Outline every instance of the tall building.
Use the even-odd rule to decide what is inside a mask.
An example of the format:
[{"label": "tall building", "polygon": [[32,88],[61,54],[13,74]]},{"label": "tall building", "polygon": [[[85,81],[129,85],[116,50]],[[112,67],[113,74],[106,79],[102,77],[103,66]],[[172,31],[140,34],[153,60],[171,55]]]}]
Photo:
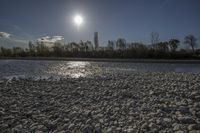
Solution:
[{"label": "tall building", "polygon": [[94,35],[94,40],[95,50],[98,50],[99,46],[98,33],[99,32],[95,32]]}]

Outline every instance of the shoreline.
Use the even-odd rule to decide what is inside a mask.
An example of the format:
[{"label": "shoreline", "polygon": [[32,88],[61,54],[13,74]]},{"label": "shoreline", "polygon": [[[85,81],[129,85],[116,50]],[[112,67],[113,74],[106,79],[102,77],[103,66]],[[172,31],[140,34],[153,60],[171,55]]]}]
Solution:
[{"label": "shoreline", "polygon": [[167,59],[114,59],[108,58],[110,59],[106,58],[74,58],[58,57],[0,57],[0,60],[41,60],[58,61],[84,61],[101,62],[123,62],[128,63],[126,62],[131,63],[164,63],[181,64],[200,64],[200,60],[196,60],[192,59],[191,60],[185,59],[187,60]]}]

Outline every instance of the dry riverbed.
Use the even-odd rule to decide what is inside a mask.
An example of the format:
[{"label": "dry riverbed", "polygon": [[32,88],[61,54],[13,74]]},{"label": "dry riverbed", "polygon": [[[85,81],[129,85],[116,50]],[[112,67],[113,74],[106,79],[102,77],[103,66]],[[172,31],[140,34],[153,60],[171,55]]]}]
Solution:
[{"label": "dry riverbed", "polygon": [[9,132],[23,133],[26,132],[35,132],[40,133],[44,132],[65,133],[72,132],[97,133],[106,132],[110,133],[112,132],[116,133],[127,132],[131,133],[138,132],[159,132],[196,133],[200,132],[200,74],[184,73],[177,73],[169,72],[165,73],[155,72],[135,72],[131,73],[106,73],[102,76],[87,77],[74,79],[70,78],[59,81],[42,81],[24,80],[14,80],[11,82],[2,81],[0,84],[0,133]]}]

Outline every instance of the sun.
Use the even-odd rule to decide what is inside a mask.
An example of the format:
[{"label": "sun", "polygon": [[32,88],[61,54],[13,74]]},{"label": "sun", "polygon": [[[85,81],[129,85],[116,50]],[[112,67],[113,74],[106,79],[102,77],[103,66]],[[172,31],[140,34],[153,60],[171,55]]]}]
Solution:
[{"label": "sun", "polygon": [[78,26],[80,26],[83,22],[83,17],[80,15],[76,15],[74,18],[74,23]]}]

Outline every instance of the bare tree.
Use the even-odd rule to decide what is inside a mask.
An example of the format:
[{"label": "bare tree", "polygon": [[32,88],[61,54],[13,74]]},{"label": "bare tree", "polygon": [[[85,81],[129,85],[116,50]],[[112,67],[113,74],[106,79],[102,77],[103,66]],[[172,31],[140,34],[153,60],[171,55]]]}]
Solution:
[{"label": "bare tree", "polygon": [[159,43],[159,33],[155,32],[152,32],[151,35],[151,44],[154,45]]},{"label": "bare tree", "polygon": [[186,36],[184,40],[185,40],[184,43],[189,45],[192,49],[193,53],[195,53],[195,48],[197,45],[197,40],[195,36],[193,35],[190,35]]},{"label": "bare tree", "polygon": [[91,41],[86,41],[86,51],[92,51],[93,50],[93,46]]},{"label": "bare tree", "polygon": [[171,51],[174,52],[175,52],[178,47],[178,46],[180,42],[178,39],[171,39],[169,42],[169,46]]},{"label": "bare tree", "polygon": [[24,53],[25,52],[23,48],[19,47],[13,47],[12,50],[14,56],[22,56]]},{"label": "bare tree", "polygon": [[109,40],[108,43],[108,47],[107,45],[108,49],[109,50],[113,51],[114,49],[114,41]]},{"label": "bare tree", "polygon": [[63,56],[64,51],[64,47],[60,42],[56,42],[53,47],[52,47],[55,55],[58,56]]},{"label": "bare tree", "polygon": [[157,45],[157,46],[158,49],[156,49],[162,52],[168,52],[169,51],[168,42],[159,42]]},{"label": "bare tree", "polygon": [[29,52],[31,56],[35,55],[36,51],[36,48],[34,44],[30,41],[29,42],[28,46],[29,44]]}]

